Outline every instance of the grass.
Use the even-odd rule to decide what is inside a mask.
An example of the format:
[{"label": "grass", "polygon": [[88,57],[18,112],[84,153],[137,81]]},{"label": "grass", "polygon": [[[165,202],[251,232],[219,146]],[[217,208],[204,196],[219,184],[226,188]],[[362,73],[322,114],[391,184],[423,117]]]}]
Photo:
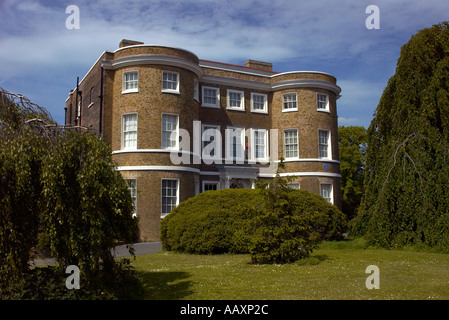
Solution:
[{"label": "grass", "polygon": [[[133,264],[144,284],[144,299],[237,300],[259,300],[346,299],[378,299],[382,300],[389,299],[449,299],[449,255],[437,253],[408,250],[393,250],[365,248],[362,239],[337,242],[325,242],[307,258],[291,264],[279,265],[251,265],[249,255],[199,255],[183,254],[163,251],[158,253],[135,257]],[[380,289],[367,290],[365,283],[368,275],[365,271],[368,265],[377,265],[380,271]]]}]

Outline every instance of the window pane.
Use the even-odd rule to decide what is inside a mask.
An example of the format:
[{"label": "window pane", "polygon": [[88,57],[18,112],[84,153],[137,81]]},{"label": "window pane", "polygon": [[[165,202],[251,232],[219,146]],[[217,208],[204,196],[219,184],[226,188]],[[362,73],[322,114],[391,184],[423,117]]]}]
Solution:
[{"label": "window pane", "polygon": [[320,158],[328,158],[329,156],[329,131],[323,130],[319,130],[319,154]]},{"label": "window pane", "polygon": [[207,104],[217,104],[217,89],[213,89],[205,88],[203,90],[204,95],[203,98],[203,102]]},{"label": "window pane", "polygon": [[265,142],[265,131],[263,130],[258,130],[254,131],[254,140],[255,154],[255,158],[265,158],[266,156],[265,147],[266,149]]},{"label": "window pane", "polygon": [[330,184],[321,184],[321,196],[328,202],[332,203],[332,185]]},{"label": "window pane", "polygon": [[178,121],[178,117],[177,115],[173,115],[163,114],[162,117],[162,148],[166,149],[168,148],[172,148],[176,147],[177,143],[177,137],[176,139],[177,133],[173,139],[171,137],[172,132],[177,132]]},{"label": "window pane", "polygon": [[136,89],[137,89],[138,85],[138,73],[136,72],[129,72],[125,73],[125,90]]},{"label": "window pane", "polygon": [[178,84],[178,75],[175,73],[164,72],[163,75],[163,89],[170,90],[177,90]]},{"label": "window pane", "polygon": [[297,105],[296,94],[284,94],[283,97],[283,108],[286,109],[296,109],[297,107]]},{"label": "window pane", "polygon": [[294,130],[288,130],[284,131],[284,139],[285,157],[288,158],[294,157],[298,157],[298,146],[297,131],[296,129]]},{"label": "window pane", "polygon": [[162,191],[161,189],[162,197],[162,216],[164,216],[169,213],[170,213],[173,208],[175,207],[178,202],[178,197],[177,193],[178,181],[176,180],[162,180]]},{"label": "window pane", "polygon": [[318,94],[317,97],[317,103],[318,103],[317,107],[318,109],[327,110],[328,108],[328,96],[324,94]]},{"label": "window pane", "polygon": [[137,146],[137,114],[129,114],[127,115],[123,115],[123,146],[126,148],[136,148]]},{"label": "window pane", "polygon": [[265,108],[265,96],[261,95],[253,95],[253,109],[256,110],[264,110]]}]

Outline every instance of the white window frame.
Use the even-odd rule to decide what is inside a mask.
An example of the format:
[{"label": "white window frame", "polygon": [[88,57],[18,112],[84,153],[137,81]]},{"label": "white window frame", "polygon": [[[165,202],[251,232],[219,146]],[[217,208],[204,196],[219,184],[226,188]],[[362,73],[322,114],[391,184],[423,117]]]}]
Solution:
[{"label": "white window frame", "polygon": [[[252,92],[251,95],[251,112],[255,113],[259,113],[268,114],[268,109],[267,94],[264,94]],[[255,109],[254,106],[255,103],[254,98],[256,96],[264,97],[262,98],[264,99],[263,106],[264,104],[263,109]]]},{"label": "white window frame", "polygon": [[[262,161],[264,162],[268,160],[268,147],[269,149],[268,142],[268,129],[258,129],[252,128],[251,131],[251,159],[254,161]],[[257,157],[257,146],[255,142],[256,131],[257,132],[263,132],[265,133],[264,138],[264,153],[263,157]]]},{"label": "white window frame", "polygon": [[[329,112],[329,95],[324,93],[317,93],[317,111],[324,112]],[[320,96],[322,96],[326,98],[326,99],[325,103],[324,108],[320,108],[320,103],[324,102],[320,100]]]},{"label": "white window frame", "polygon": [[[209,124],[205,123],[207,124],[202,124],[201,137],[201,154],[204,159],[215,159],[220,158],[221,160],[222,154],[221,146],[222,144],[221,129],[220,125]],[[205,142],[210,142],[208,141],[203,141],[203,135],[205,131],[212,128],[217,130],[220,134],[217,141],[217,137],[216,135],[214,140],[218,142],[216,143],[216,147],[214,150],[214,154],[213,156],[209,155],[203,155],[203,151],[205,147]],[[205,127],[209,127],[206,130]]]},{"label": "white window frame", "polygon": [[298,189],[299,191],[300,187],[300,183],[298,182],[293,182],[291,183],[287,183],[287,187],[293,189]]},{"label": "white window frame", "polygon": [[[227,108],[228,110],[245,111],[245,98],[244,91],[241,91],[232,89],[228,89],[227,92]],[[238,107],[234,106],[231,106],[231,94],[239,94],[240,96],[240,104]]]},{"label": "white window frame", "polygon": [[[287,159],[298,159],[299,157],[299,148],[298,129],[296,128],[291,128],[289,129],[284,129],[283,132],[283,148],[284,158]],[[291,132],[294,131],[296,132],[296,155],[292,156],[287,156],[287,149],[286,136],[286,132]],[[294,144],[289,144],[292,145]]]},{"label": "white window frame", "polygon": [[136,217],[137,215],[137,179],[133,178],[128,178],[130,179],[123,179],[127,182],[128,186],[128,189],[131,195],[131,196],[134,206],[132,217]]},{"label": "white window frame", "polygon": [[[332,204],[334,203],[333,186],[333,184],[331,183],[320,183],[320,195],[328,202]],[[323,186],[330,186],[329,194],[329,198],[324,197],[323,192]]]},{"label": "white window frame", "polygon": [[[287,112],[298,111],[298,96],[296,92],[291,92],[287,93],[283,93],[282,96],[282,112]],[[293,95],[295,96],[295,100],[290,101],[286,101],[286,96],[291,96]],[[294,108],[290,107],[291,108],[286,108],[285,105],[287,103],[295,103],[295,107]]]},{"label": "white window frame", "polygon": [[[137,70],[128,70],[123,72],[122,81],[122,94],[130,93],[134,93],[138,92],[139,82],[139,71]],[[136,73],[137,75],[137,80],[131,80],[137,82],[137,84],[136,88],[133,88],[127,89],[127,82],[130,82],[126,80],[126,74]]]},{"label": "white window frame", "polygon": [[[136,113],[130,113],[122,114],[121,120],[121,150],[137,150],[138,140],[138,113],[134,112]],[[135,146],[127,147],[125,145],[125,127],[124,129],[125,123],[125,117],[130,116],[135,114],[136,118],[136,131],[135,129],[136,135],[136,144]],[[128,132],[132,132],[134,131],[130,131]]]},{"label": "white window frame", "polygon": [[[332,159],[332,155],[331,138],[331,131],[327,129],[319,129],[318,132],[318,155],[319,159]],[[328,133],[327,138],[327,156],[322,156],[321,153],[321,145],[322,145],[320,136],[320,132],[326,132]]]},{"label": "white window frame", "polygon": [[194,99],[199,102],[199,82],[196,78],[194,81]]},{"label": "white window frame", "polygon": [[[161,149],[166,150],[178,150],[179,148],[179,115],[177,114],[166,113],[162,113],[161,120]],[[176,136],[175,145],[173,146],[164,146],[164,116],[175,116],[176,118],[176,127],[174,131],[176,132]],[[169,142],[171,141],[169,138]]]},{"label": "white window frame", "polygon": [[[180,180],[175,178],[162,178],[161,181],[161,218],[162,218],[169,214],[172,211],[163,213],[163,196],[164,198],[163,191],[163,182],[166,181],[176,181],[176,203],[172,210],[179,205],[180,193],[179,194],[180,188]],[[173,196],[169,196],[172,197],[173,199]]]},{"label": "white window frame", "polygon": [[207,191],[205,190],[205,186],[208,184],[212,185],[216,185],[217,189],[215,190],[220,190],[220,185],[219,181],[202,181],[202,192],[203,192]]},{"label": "white window frame", "polygon": [[[218,87],[202,86],[202,107],[216,108],[220,108],[220,90]],[[216,93],[216,103],[214,104],[205,102],[205,90],[214,90]]]},{"label": "white window frame", "polygon": [[[165,93],[173,93],[178,94],[180,93],[179,89],[180,81],[180,74],[177,72],[169,71],[165,71],[165,69],[162,73],[162,92]],[[172,83],[176,83],[176,87],[175,89],[169,88],[164,88],[164,84],[166,81],[172,84]],[[171,80],[164,80],[164,75],[175,75],[176,77],[176,82],[175,82]]]},{"label": "white window frame", "polygon": [[[245,154],[246,150],[245,145],[245,127],[228,126],[225,131],[226,135],[225,139],[226,145],[226,158],[227,160],[238,161],[244,161],[245,159]],[[241,151],[241,155],[240,157],[234,156],[233,151],[233,138],[234,136],[239,137],[237,136],[232,133],[236,131],[234,130],[240,130],[240,143],[242,148]]]}]

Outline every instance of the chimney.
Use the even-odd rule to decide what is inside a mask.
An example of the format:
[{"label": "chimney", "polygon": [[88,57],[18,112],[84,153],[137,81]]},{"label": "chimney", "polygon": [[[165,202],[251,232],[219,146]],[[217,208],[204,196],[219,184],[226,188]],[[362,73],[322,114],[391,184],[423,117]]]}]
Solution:
[{"label": "chimney", "polygon": [[267,71],[272,71],[272,63],[265,62],[253,60],[247,60],[245,63],[245,67],[247,67],[264,70]]},{"label": "chimney", "polygon": [[145,43],[137,41],[136,41],[124,39],[122,39],[122,40],[119,44],[119,48],[135,45],[140,45]]}]

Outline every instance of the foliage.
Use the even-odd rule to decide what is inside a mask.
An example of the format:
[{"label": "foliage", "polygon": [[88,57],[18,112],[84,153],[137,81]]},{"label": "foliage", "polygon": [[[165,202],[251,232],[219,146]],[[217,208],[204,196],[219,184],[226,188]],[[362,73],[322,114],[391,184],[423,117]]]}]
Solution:
[{"label": "foliage", "polygon": [[[78,265],[83,276],[84,290],[88,292],[103,288],[111,288],[111,296],[118,296],[125,286],[117,280],[122,278],[129,282],[133,279],[131,268],[114,260],[110,251],[118,241],[133,242],[137,223],[132,217],[133,204],[125,182],[114,168],[111,158],[111,149],[100,138],[88,132],[76,132],[67,128],[59,128],[44,109],[32,103],[23,96],[9,93],[0,88],[0,272],[0,298],[31,297],[50,298],[60,296],[52,283],[60,283],[45,280],[52,275],[63,274],[67,265],[72,264]],[[57,271],[30,270],[29,261],[34,247],[45,247],[47,240],[58,263]],[[27,280],[43,285],[39,292],[30,292],[37,288]]]},{"label": "foliage", "polygon": [[[273,181],[260,181],[256,186],[261,192],[263,198],[264,208],[253,212],[251,223],[247,225],[247,231],[250,235],[249,248],[253,263],[289,263],[305,257],[311,253],[318,243],[325,239],[340,238],[345,228],[346,218],[336,207],[326,202],[322,197],[303,190],[294,190],[287,186],[287,179],[281,178],[278,172]],[[284,167],[282,161],[280,167]]]},{"label": "foliage", "polygon": [[112,163],[110,147],[93,134],[87,132],[81,135],[71,130],[61,135],[48,158],[42,174],[43,192],[45,203],[43,210],[42,221],[50,241],[52,253],[63,269],[68,265],[77,265],[82,273],[87,286],[98,286],[105,282],[109,277],[108,273],[112,272],[114,262],[111,250],[118,241],[129,243],[135,240],[136,220],[132,218],[133,206],[126,183],[122,178],[119,172],[115,170]]},{"label": "foliage", "polygon": [[334,206],[328,203],[318,195],[302,190],[288,189],[286,180],[278,177],[275,181],[271,183],[259,181],[260,188],[256,189],[227,189],[205,192],[183,202],[161,221],[161,229],[160,238],[165,250],[181,252],[205,254],[214,253],[251,253],[254,263],[274,263],[291,262],[309,254],[314,246],[324,239],[334,239],[340,236],[345,226],[345,216]]},{"label": "foliage", "polygon": [[402,47],[395,74],[389,81],[380,101],[368,131],[368,145],[366,158],[365,194],[357,217],[353,220],[352,234],[364,235],[369,243],[386,247],[397,247],[407,245],[420,244],[437,248],[447,251],[449,247],[449,173],[448,165],[449,137],[449,23],[445,22],[418,32]]},{"label": "foliage", "polygon": [[263,197],[255,190],[249,189],[223,189],[221,190],[204,192],[179,204],[172,212],[161,220],[161,227],[160,238],[163,245],[164,249],[171,251],[205,254],[212,253],[239,253],[248,252],[248,248],[243,239],[239,239],[236,231],[242,228],[242,226],[247,219],[246,213],[252,207],[259,207]]},{"label": "foliage", "polygon": [[365,127],[350,126],[348,127],[340,126],[338,130],[339,142],[340,167],[341,175],[342,205],[342,211],[351,219],[356,215],[356,211],[360,204],[362,196],[364,192],[364,183],[365,159],[367,144],[367,135]]}]

